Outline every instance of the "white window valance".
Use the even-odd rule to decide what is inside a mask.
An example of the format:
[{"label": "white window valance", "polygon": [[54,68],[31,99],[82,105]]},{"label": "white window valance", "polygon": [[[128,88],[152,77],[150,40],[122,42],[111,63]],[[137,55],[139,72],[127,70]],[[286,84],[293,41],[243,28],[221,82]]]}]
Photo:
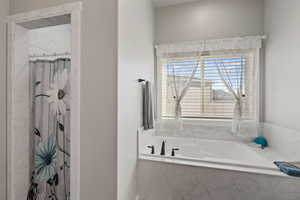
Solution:
[{"label": "white window valance", "polygon": [[161,44],[156,46],[156,52],[157,56],[163,56],[167,53],[181,53],[186,52],[217,51],[221,50],[248,49],[257,49],[261,48],[262,44],[262,36],[249,36],[245,37],[227,38],[222,39],[204,40],[197,41],[181,42],[177,43]]}]

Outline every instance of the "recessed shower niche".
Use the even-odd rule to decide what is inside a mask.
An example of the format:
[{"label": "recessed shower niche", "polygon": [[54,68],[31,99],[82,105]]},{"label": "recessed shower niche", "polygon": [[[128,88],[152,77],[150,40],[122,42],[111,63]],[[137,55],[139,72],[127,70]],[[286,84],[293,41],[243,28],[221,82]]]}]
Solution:
[{"label": "recessed shower niche", "polygon": [[8,100],[8,118],[7,122],[8,134],[8,162],[7,199],[12,200],[26,199],[31,200],[60,200],[79,199],[79,159],[80,101],[79,97],[80,71],[79,65],[80,61],[80,4],[69,4],[63,6],[40,10],[9,17],[8,26]]}]

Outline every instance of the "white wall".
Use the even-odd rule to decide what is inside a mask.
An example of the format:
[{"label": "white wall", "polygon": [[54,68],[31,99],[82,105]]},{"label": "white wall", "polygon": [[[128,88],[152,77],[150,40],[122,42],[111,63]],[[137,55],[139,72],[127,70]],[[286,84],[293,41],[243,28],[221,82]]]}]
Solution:
[{"label": "white wall", "polygon": [[56,53],[57,54],[62,54],[68,52],[70,53],[71,49],[71,25],[69,24],[65,24],[63,25],[51,26],[43,28],[34,29],[30,30],[29,35],[30,42],[29,47],[29,54],[32,55],[38,55],[47,54],[47,55]]},{"label": "white wall", "polygon": [[[81,164],[81,199],[113,200],[117,199],[117,0],[82,0],[83,4],[82,31],[82,58],[81,81]],[[48,7],[74,1],[76,0],[51,0],[47,1],[43,0],[11,0],[10,14],[29,11],[35,9]]]},{"label": "white wall", "polygon": [[299,89],[300,65],[299,61],[300,51],[300,28],[299,24],[300,14],[300,0],[266,0],[265,5],[265,31],[268,38],[266,45],[265,95],[265,118],[266,122],[275,124],[281,126],[300,131],[300,125],[299,121],[300,111],[300,94]]},{"label": "white wall", "polygon": [[7,0],[0,0],[0,200],[6,200],[6,123],[5,119],[6,115],[6,94],[5,90],[6,86],[6,81],[5,56],[6,45],[5,40],[5,28],[2,20],[4,16],[8,15],[9,11],[9,1]]},{"label": "white wall", "polygon": [[190,2],[194,2],[199,0],[152,0],[153,3],[155,7],[159,7],[173,5],[185,3]]},{"label": "white wall", "polygon": [[118,200],[133,200],[136,198],[137,188],[137,182],[136,178],[137,174],[137,131],[141,126],[142,109],[141,104],[142,100],[141,91],[141,83],[137,83],[137,79],[142,78],[153,82],[154,59],[153,56],[153,11],[151,1],[147,0],[119,0],[119,34],[118,38],[119,42],[118,59]]},{"label": "white wall", "polygon": [[197,2],[184,4],[180,4],[172,6],[156,8],[155,11],[155,39],[156,43],[162,43],[180,41],[186,41],[204,39],[211,39],[242,36],[253,35],[263,35],[263,0],[200,0]]},{"label": "white wall", "polygon": [[[21,199],[27,196],[30,177],[30,143],[30,117],[29,88],[29,66],[28,59],[29,37],[28,30],[22,26],[16,25],[15,30],[15,39],[16,37],[15,46],[19,47],[14,49],[12,52],[15,58],[15,72],[12,78],[12,82],[9,87],[13,87],[12,93],[9,93],[11,101],[7,105],[13,109],[9,109],[10,117],[11,121],[9,126],[8,145],[11,149],[8,149],[8,168],[7,172],[8,180],[7,185],[9,190],[7,199],[16,200]],[[11,74],[12,70],[8,72]]]}]

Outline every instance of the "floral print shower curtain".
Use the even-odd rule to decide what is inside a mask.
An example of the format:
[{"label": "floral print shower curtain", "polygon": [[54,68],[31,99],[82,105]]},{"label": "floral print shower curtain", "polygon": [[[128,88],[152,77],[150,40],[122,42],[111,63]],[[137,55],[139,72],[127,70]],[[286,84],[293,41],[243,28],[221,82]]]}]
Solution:
[{"label": "floral print shower curtain", "polygon": [[70,111],[70,83],[69,79],[70,69],[70,59],[66,58],[59,58],[55,60],[40,60],[30,61],[30,88],[29,90],[31,103],[31,133],[30,137],[31,153],[31,167],[30,171],[31,175],[30,186],[28,190],[27,200],[70,200]]}]

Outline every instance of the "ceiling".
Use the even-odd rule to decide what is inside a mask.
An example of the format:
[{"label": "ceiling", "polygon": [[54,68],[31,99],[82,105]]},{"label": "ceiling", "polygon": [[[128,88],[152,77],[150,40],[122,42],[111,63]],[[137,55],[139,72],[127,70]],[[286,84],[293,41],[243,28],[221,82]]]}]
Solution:
[{"label": "ceiling", "polygon": [[189,2],[194,2],[199,0],[152,0],[155,7],[160,7],[172,5],[184,3]]}]

